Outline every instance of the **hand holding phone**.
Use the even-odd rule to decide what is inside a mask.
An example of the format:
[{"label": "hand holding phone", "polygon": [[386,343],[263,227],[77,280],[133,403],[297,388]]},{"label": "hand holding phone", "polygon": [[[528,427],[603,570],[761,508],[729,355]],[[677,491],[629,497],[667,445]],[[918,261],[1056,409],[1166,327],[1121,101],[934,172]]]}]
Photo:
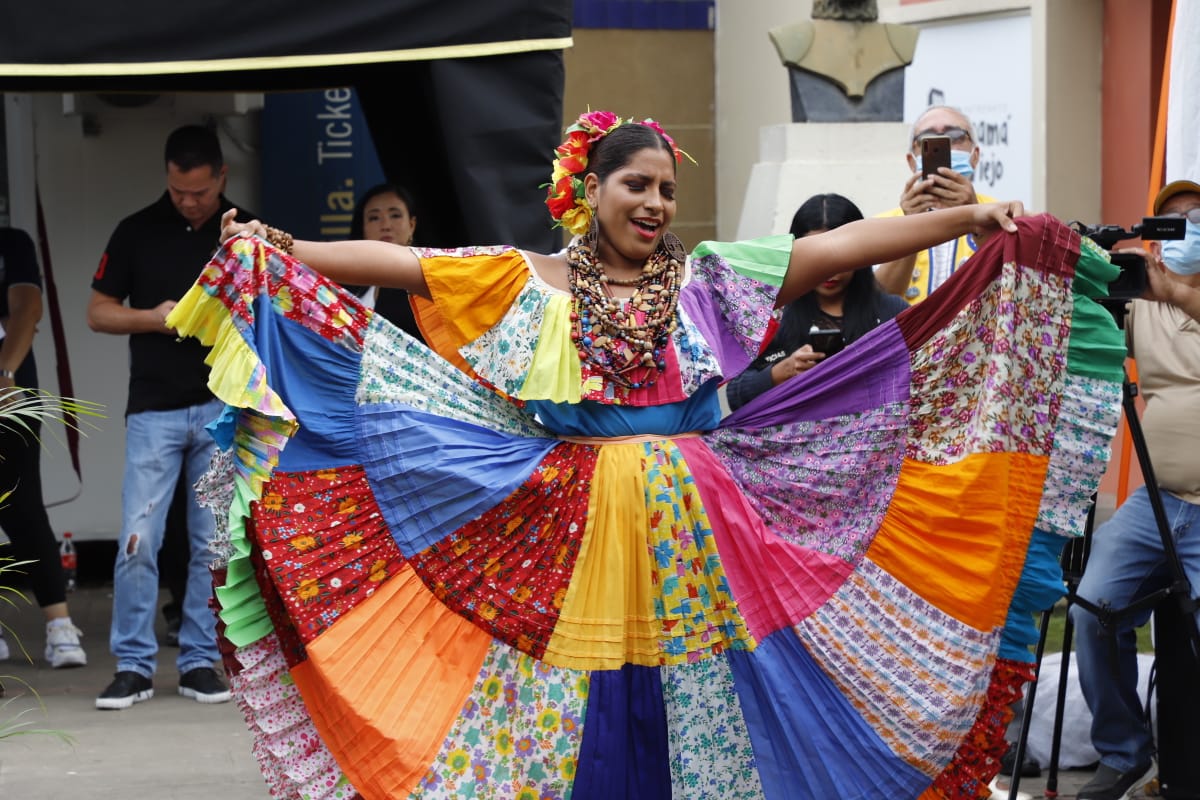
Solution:
[{"label": "hand holding phone", "polygon": [[840,351],[845,346],[841,330],[835,329],[822,329],[810,330],[809,339],[814,352],[822,353],[828,358]]},{"label": "hand holding phone", "polygon": [[928,136],[920,140],[921,150],[922,172],[923,178],[928,178],[932,175],[937,175],[940,167],[950,168],[951,164],[950,143],[950,138],[946,136]]}]

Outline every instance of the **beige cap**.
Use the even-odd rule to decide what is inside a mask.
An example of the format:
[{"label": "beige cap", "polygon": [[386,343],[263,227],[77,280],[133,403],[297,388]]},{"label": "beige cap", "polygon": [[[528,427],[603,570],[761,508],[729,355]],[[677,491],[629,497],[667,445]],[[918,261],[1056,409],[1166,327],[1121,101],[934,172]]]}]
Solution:
[{"label": "beige cap", "polygon": [[1159,214],[1162,206],[1171,198],[1182,193],[1195,193],[1200,194],[1200,185],[1193,181],[1187,180],[1178,180],[1169,183],[1162,188],[1157,195],[1154,201],[1153,208],[1155,216]]}]

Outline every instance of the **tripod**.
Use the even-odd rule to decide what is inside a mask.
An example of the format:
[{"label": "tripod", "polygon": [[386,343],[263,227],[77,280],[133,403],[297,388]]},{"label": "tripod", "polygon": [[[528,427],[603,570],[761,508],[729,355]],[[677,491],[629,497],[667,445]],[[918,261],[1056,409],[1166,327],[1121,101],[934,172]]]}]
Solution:
[{"label": "tripod", "polygon": [[[1095,501],[1089,510],[1084,537],[1070,542],[1063,548],[1062,569],[1067,588],[1067,606],[1077,605],[1096,616],[1105,630],[1114,631],[1117,624],[1141,611],[1155,607],[1171,596],[1177,600],[1181,623],[1187,635],[1184,647],[1192,665],[1190,676],[1200,675],[1200,635],[1195,616],[1197,605],[1178,554],[1154,473],[1135,403],[1138,387],[1126,376],[1123,385],[1123,407],[1161,541],[1170,579],[1164,587],[1136,600],[1125,608],[1117,609],[1094,603],[1076,593],[1089,554],[1095,517]],[[1074,624],[1068,612],[1063,633],[1063,658],[1061,663],[1049,769],[1045,792],[1046,797],[1057,797],[1057,775]],[[1036,677],[1028,688],[1014,762],[1018,766],[1023,763],[1037,685]],[[1180,793],[1176,794],[1167,782],[1162,782],[1163,797],[1184,799],[1200,798],[1200,784],[1192,787],[1177,787]],[[1036,651],[1037,674],[1040,670],[1052,609],[1042,612],[1040,636]],[[1015,800],[1020,784],[1020,769],[1015,768],[1008,797]],[[1117,645],[1113,639],[1114,659]]]}]

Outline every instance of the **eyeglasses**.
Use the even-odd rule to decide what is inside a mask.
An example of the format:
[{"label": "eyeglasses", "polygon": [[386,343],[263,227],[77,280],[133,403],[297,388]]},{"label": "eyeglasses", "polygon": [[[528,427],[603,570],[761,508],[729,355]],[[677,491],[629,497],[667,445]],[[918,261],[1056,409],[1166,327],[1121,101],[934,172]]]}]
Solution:
[{"label": "eyeglasses", "polygon": [[928,129],[916,134],[913,139],[913,146],[917,145],[923,139],[936,136],[943,136],[950,139],[951,144],[956,144],[965,139],[969,141],[972,140],[970,133],[965,129],[957,127],[948,127],[942,130]]},{"label": "eyeglasses", "polygon": [[1200,207],[1196,207],[1182,212],[1163,213],[1158,216],[1170,218],[1183,218],[1194,224],[1200,225]]}]

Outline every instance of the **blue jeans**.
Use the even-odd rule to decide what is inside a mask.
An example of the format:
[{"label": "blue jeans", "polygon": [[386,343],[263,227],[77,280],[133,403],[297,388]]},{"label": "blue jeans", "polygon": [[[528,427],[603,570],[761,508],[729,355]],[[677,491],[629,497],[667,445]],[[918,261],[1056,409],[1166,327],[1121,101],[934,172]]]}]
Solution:
[{"label": "blue jeans", "polygon": [[145,411],[127,416],[126,457],[122,497],[123,517],[114,572],[114,600],[109,644],[119,671],[132,671],[149,678],[155,674],[157,645],[154,629],[159,593],[158,555],[164,536],[166,517],[177,478],[187,481],[189,499],[187,526],[191,550],[180,632],[177,663],[180,674],[197,667],[210,667],[218,657],[214,616],[208,604],[213,589],[209,566],[214,557],[208,547],[216,524],[210,510],[196,506],[193,485],[207,469],[215,444],[204,426],[217,417],[224,406],[217,399],[204,404],[168,411]]},{"label": "blue jeans", "polygon": [[[1103,763],[1123,773],[1148,762],[1153,754],[1152,738],[1144,720],[1142,698],[1137,695],[1137,649],[1135,628],[1146,623],[1153,609],[1147,609],[1117,622],[1115,634],[1102,628],[1095,615],[1076,605],[1070,610],[1078,632],[1076,647],[1081,687],[1093,717],[1091,730],[1092,742]],[[1077,593],[1082,599],[1119,610],[1168,584],[1171,577],[1165,560],[1163,544],[1155,522],[1147,490],[1143,486],[1134,492],[1107,522],[1095,531],[1088,560]],[[1194,596],[1200,587],[1200,506],[1160,492],[1179,556]]]}]

